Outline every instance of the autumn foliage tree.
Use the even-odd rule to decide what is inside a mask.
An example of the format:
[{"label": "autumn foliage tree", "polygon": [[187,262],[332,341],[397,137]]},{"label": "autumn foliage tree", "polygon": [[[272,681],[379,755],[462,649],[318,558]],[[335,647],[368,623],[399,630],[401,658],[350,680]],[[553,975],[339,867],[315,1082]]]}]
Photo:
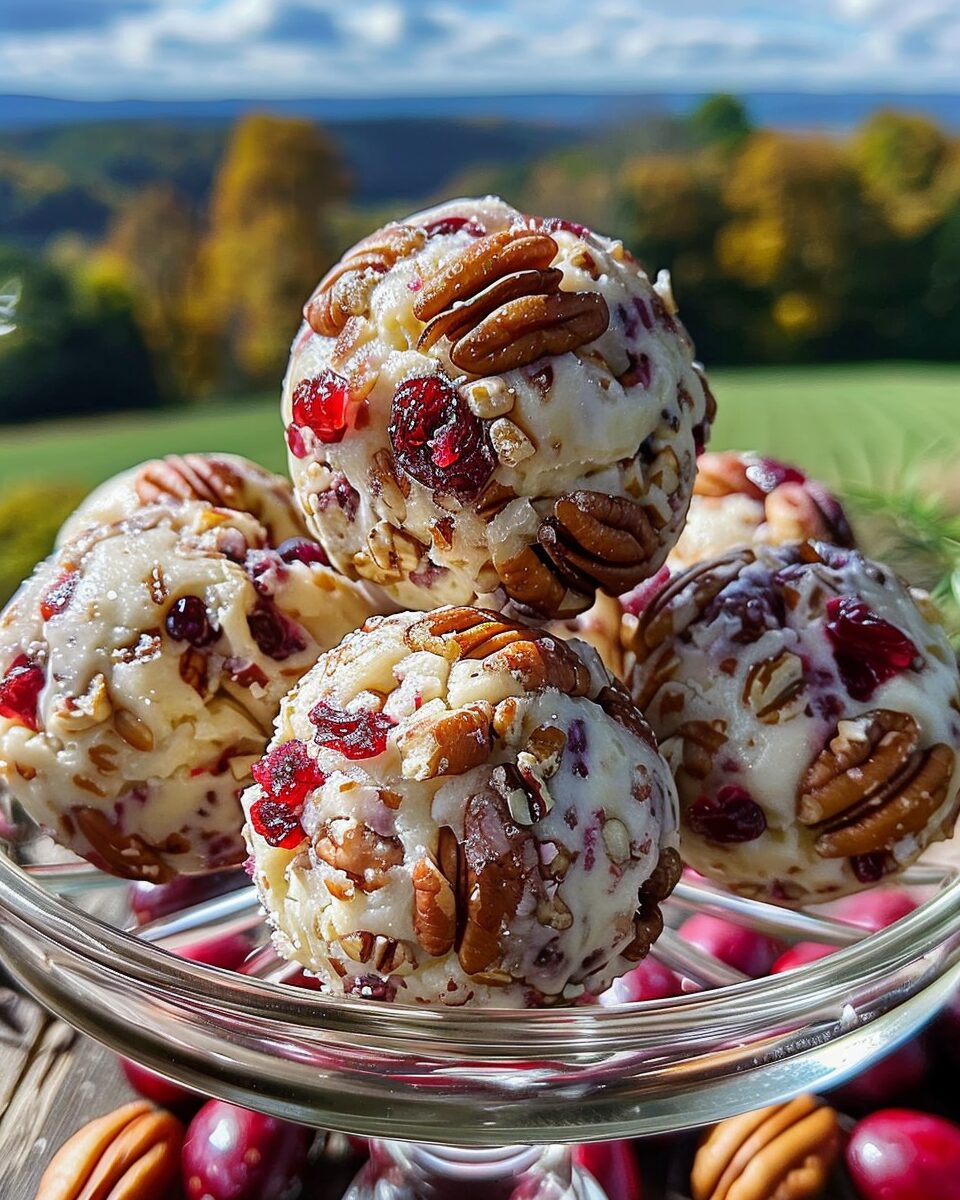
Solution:
[{"label": "autumn foliage tree", "polygon": [[195,283],[186,299],[192,373],[199,382],[270,386],[279,382],[302,305],[334,256],[328,221],[330,207],[345,196],[348,182],[331,140],[311,121],[253,114],[236,124],[214,184],[208,233],[201,246]]}]

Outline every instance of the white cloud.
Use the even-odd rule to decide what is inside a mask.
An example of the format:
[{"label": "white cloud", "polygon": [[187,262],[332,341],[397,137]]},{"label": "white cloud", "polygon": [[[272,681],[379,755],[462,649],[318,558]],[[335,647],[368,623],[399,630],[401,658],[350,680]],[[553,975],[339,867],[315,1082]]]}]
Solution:
[{"label": "white cloud", "polygon": [[960,4],[952,0],[812,0],[791,7],[775,0],[575,0],[196,0],[155,0],[144,9],[118,8],[115,18],[84,25],[76,19],[38,29],[36,19],[18,30],[14,19],[0,15],[0,90],[75,95],[292,95],[540,90],[685,90],[822,87],[855,88],[955,89],[960,46]]}]

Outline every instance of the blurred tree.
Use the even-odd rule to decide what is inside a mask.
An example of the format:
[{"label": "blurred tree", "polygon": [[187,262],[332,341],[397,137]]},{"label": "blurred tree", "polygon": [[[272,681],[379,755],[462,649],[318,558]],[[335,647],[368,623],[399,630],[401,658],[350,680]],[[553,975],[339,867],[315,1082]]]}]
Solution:
[{"label": "blurred tree", "polygon": [[104,270],[116,272],[133,293],[136,317],[153,355],[164,392],[169,395],[181,395],[186,385],[187,370],[183,357],[188,289],[195,271],[199,232],[197,220],[189,204],[169,185],[156,185],[144,189],[123,210],[112,226],[99,255]]},{"label": "blurred tree", "polygon": [[87,493],[88,487],[70,480],[24,482],[0,492],[0,606],[4,603],[31,572],[36,564],[51,551],[58,528]]},{"label": "blurred tree", "polygon": [[851,142],[852,159],[869,191],[884,207],[890,220],[901,233],[911,235],[930,227],[960,193],[960,179],[955,179],[953,169],[957,148],[945,132],[931,120],[919,114],[888,110],[874,113],[858,130]]},{"label": "blurred tree", "polygon": [[723,194],[731,216],[719,232],[716,247],[718,263],[725,272],[763,301],[751,338],[765,357],[786,358],[813,346],[823,353],[843,353],[832,341],[844,328],[851,329],[863,318],[862,302],[882,307],[885,293],[895,286],[891,271],[878,277],[877,268],[893,237],[877,208],[864,196],[863,185],[841,146],[825,139],[799,138],[767,131],[753,134],[734,164]]},{"label": "blurred tree", "polygon": [[347,180],[333,145],[323,131],[309,121],[254,114],[241,120],[234,130],[215,181],[208,236],[202,247],[196,286],[191,289],[187,317],[192,337],[193,372],[209,383],[216,374],[226,374],[228,383],[275,384],[282,372],[301,307],[334,255],[327,224],[328,209],[346,194]]},{"label": "blurred tree", "polygon": [[735,96],[721,93],[707,98],[690,114],[689,125],[695,141],[698,146],[715,148],[725,153],[733,153],[740,149],[753,130],[753,126],[743,102]]},{"label": "blurred tree", "polygon": [[0,338],[0,422],[36,420],[52,416],[82,416],[89,413],[154,406],[159,400],[149,354],[133,315],[129,294],[123,287],[91,270],[70,276],[23,251],[0,247],[0,281],[19,280],[21,295],[11,320],[13,328]]}]

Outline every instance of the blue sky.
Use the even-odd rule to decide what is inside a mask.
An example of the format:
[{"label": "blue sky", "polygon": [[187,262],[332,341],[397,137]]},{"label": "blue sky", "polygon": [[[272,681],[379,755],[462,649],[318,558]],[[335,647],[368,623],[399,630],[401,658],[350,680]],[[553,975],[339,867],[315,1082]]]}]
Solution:
[{"label": "blue sky", "polygon": [[956,90],[960,58],[960,0],[513,0],[234,0],[0,0],[0,92],[86,97],[343,96],[541,91],[699,91],[713,89]]}]

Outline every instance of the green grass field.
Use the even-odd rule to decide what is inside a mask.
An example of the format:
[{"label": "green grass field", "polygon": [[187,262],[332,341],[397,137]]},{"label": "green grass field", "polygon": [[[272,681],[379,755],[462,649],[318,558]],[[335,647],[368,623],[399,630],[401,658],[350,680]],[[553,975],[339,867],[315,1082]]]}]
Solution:
[{"label": "green grass field", "polygon": [[[870,484],[894,489],[902,485],[908,465],[929,457],[949,462],[960,449],[960,366],[872,364],[864,366],[718,371],[711,374],[719,404],[719,416],[712,443],[715,448],[734,447],[754,448],[794,461],[836,485]],[[275,397],[212,404],[153,415],[133,414],[0,430],[0,488],[31,479],[92,484],[146,457],[190,450],[223,450],[244,454],[278,470],[283,468],[285,456]]]}]

